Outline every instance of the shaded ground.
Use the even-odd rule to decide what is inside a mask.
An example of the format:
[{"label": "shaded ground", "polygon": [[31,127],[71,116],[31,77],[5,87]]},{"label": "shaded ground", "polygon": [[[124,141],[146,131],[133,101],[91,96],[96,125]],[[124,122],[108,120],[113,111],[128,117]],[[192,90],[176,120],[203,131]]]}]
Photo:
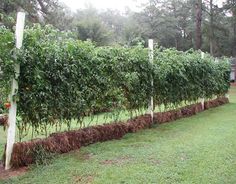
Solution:
[{"label": "shaded ground", "polygon": [[23,175],[28,171],[28,168],[27,167],[23,167],[19,169],[14,169],[7,171],[5,171],[4,166],[3,167],[2,163],[0,163],[0,180],[5,180],[9,178]]},{"label": "shaded ground", "polygon": [[193,183],[232,183],[236,183],[236,87],[231,90],[231,103],[224,106],[209,110],[192,117],[179,120],[174,123],[165,124],[133,134],[126,135],[122,140],[118,140],[94,144],[72,153],[58,156],[50,165],[44,166],[33,166],[25,175],[11,178],[10,180],[0,180],[0,183],[23,184],[32,183],[36,184],[47,183],[53,184],[74,183],[92,183],[96,184],[125,183],[132,183],[136,184],[149,183],[184,183],[188,184]]}]

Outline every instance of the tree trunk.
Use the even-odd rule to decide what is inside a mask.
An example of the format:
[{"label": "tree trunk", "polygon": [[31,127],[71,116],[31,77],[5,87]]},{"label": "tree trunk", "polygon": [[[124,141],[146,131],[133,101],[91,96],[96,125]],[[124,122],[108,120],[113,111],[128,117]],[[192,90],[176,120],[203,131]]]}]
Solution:
[{"label": "tree trunk", "polygon": [[201,49],[202,39],[201,27],[202,19],[202,0],[196,0],[195,7],[195,14],[196,20],[195,24],[196,22],[195,27],[196,25],[195,30],[195,48],[198,49],[196,50]]},{"label": "tree trunk", "polygon": [[232,52],[233,56],[236,56],[236,10],[234,10],[233,13],[233,45]]},{"label": "tree trunk", "polygon": [[210,55],[212,55],[213,57],[214,53],[213,42],[212,38],[210,38],[210,44],[209,42],[210,48]]},{"label": "tree trunk", "polygon": [[175,46],[177,50],[179,49],[179,45],[178,36],[177,34],[175,37]]},{"label": "tree trunk", "polygon": [[214,19],[213,4],[213,0],[210,0],[210,18],[209,33],[210,33],[209,37],[210,47],[210,53],[213,57],[214,55],[214,29],[213,25]]}]

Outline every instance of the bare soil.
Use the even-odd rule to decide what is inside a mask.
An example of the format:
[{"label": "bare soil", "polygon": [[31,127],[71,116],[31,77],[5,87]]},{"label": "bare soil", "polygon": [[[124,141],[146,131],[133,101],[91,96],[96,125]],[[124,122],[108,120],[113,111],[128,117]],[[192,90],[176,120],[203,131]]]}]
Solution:
[{"label": "bare soil", "polygon": [[23,167],[15,169],[11,169],[6,171],[2,163],[0,163],[0,180],[5,180],[10,178],[24,175],[28,170],[28,167]]}]

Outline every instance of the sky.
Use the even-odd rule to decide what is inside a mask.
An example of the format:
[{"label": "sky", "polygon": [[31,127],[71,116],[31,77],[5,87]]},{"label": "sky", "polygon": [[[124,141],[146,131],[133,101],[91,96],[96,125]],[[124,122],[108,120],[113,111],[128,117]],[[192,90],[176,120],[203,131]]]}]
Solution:
[{"label": "sky", "polygon": [[[90,4],[97,9],[103,10],[110,9],[116,9],[121,11],[125,11],[126,7],[128,7],[132,10],[134,11],[138,11],[142,10],[142,8],[141,4],[146,3],[149,1],[147,0],[59,0],[64,3],[74,11],[75,11],[78,9],[83,9],[87,6],[86,5]],[[222,2],[226,1],[224,0],[213,0],[213,2],[219,4],[217,5],[222,6]]]},{"label": "sky", "polygon": [[147,0],[59,0],[64,3],[74,11],[78,9],[83,9],[87,6],[86,5],[90,4],[97,9],[105,10],[109,8],[110,9],[125,11],[125,8],[128,7],[132,10],[135,11],[139,11],[143,8],[141,8],[141,4],[146,3],[149,1]]}]

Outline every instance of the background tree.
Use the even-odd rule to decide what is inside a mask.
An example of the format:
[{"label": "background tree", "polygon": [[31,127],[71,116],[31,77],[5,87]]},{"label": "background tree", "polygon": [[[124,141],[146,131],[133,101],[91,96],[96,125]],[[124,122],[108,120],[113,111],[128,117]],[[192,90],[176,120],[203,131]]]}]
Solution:
[{"label": "background tree", "polygon": [[197,49],[201,49],[202,41],[202,34],[201,30],[202,24],[202,0],[196,0],[195,7],[196,20],[195,25],[196,23],[195,32],[195,48]]},{"label": "background tree", "polygon": [[152,37],[161,46],[169,48],[174,47],[180,50],[187,50],[192,48],[199,49],[210,53],[215,56],[220,56],[224,55],[231,56],[236,56],[236,0],[225,0],[224,6],[220,8],[217,0],[149,0],[147,4],[143,4],[143,9],[139,12],[133,12],[128,8],[124,13],[117,10],[98,10],[90,5],[84,9],[80,9],[74,12],[57,0],[2,0],[0,3],[0,24],[12,29],[15,22],[15,15],[18,9],[22,9],[28,13],[28,25],[35,23],[39,23],[43,25],[50,24],[61,30],[69,30],[75,33],[80,40],[90,40],[96,43],[97,46],[110,45],[124,45],[131,46],[139,44],[143,44],[147,47],[147,40]]},{"label": "background tree", "polygon": [[78,38],[82,40],[90,40],[93,42],[97,43],[97,45],[105,45],[110,43],[111,33],[108,29],[106,25],[100,17],[99,13],[98,12],[94,7],[90,6],[89,6],[84,10],[79,10],[77,11],[75,16],[75,20],[74,24],[78,35]]},{"label": "background tree", "polygon": [[[21,9],[23,9],[28,13],[28,17],[31,23],[32,22],[39,22],[43,17],[47,18],[47,16],[50,12],[53,6],[57,6],[56,2],[52,0],[47,1],[41,0],[16,0],[18,1],[10,0],[4,0],[0,2],[0,6],[1,20],[2,24],[6,26],[10,27],[14,24],[14,20],[13,17],[15,17],[17,11]],[[10,20],[12,19],[13,21]]]},{"label": "background tree", "polygon": [[231,34],[230,35],[231,40],[230,38],[230,44],[232,48],[231,54],[235,56],[236,56],[236,0],[227,0],[225,4],[224,5],[224,10],[225,10],[228,15],[229,13],[228,22],[230,22],[230,25],[229,30]]}]

